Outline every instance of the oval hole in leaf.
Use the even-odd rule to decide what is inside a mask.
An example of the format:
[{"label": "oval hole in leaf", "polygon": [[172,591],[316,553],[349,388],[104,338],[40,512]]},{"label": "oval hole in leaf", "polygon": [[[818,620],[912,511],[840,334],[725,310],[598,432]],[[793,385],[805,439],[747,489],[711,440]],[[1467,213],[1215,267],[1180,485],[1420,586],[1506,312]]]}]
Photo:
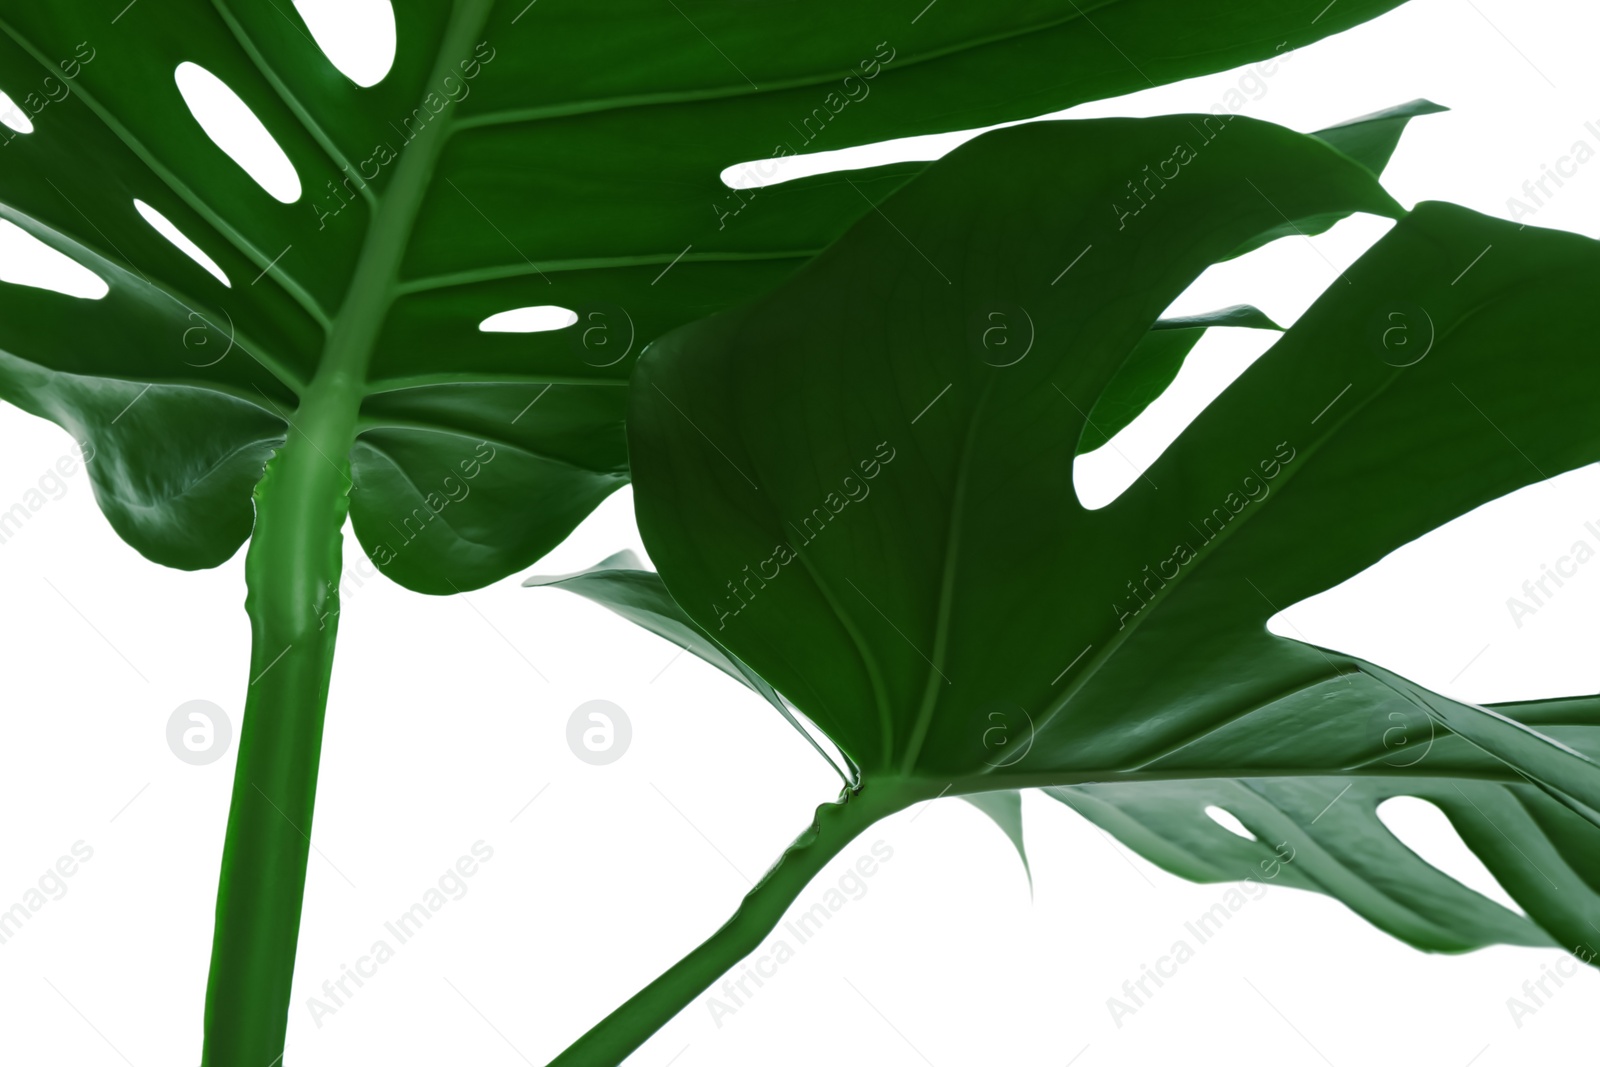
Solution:
[{"label": "oval hole in leaf", "polygon": [[1377,816],[1387,829],[1421,859],[1464,886],[1520,915],[1524,913],[1475,853],[1466,845],[1444,812],[1431,802],[1413,796],[1396,796],[1383,801],[1377,808]]},{"label": "oval hole in leaf", "polygon": [[192,62],[183,62],[175,70],[175,81],[186,104],[206,135],[270,195],[284,203],[293,203],[300,198],[302,190],[299,178],[289,158],[258,117],[236,93],[212,73]]},{"label": "oval hole in leaf", "polygon": [[313,39],[332,65],[358,86],[369,87],[381,81],[391,69],[396,53],[396,27],[393,9],[389,0],[343,0],[333,3],[323,0],[294,0],[294,6],[306,24]]},{"label": "oval hole in leaf", "polygon": [[[812,152],[792,153],[736,163],[722,170],[719,176],[725,187],[737,189],[760,188],[823,174],[845,172],[902,163],[929,162],[940,159],[961,145],[989,131],[1039,120],[1027,119],[944,133],[915,135],[837,149]],[[1054,112],[1039,119],[1063,118],[1067,112]]]},{"label": "oval hole in leaf", "polygon": [[33,133],[34,125],[24,111],[4,92],[0,90],[0,123],[19,133],[26,134]]},{"label": "oval hole in leaf", "polygon": [[570,309],[552,305],[541,305],[512,309],[491,315],[479,324],[480,332],[503,333],[526,333],[545,332],[563,329],[578,322],[578,315]]},{"label": "oval hole in leaf", "polygon": [[110,292],[107,283],[92,271],[9,221],[0,220],[0,281],[44,289],[80,298],[98,300]]},{"label": "oval hole in leaf", "polygon": [[1204,808],[1204,813],[1221,827],[1238,836],[1247,840],[1254,841],[1258,840],[1254,834],[1247,829],[1237,817],[1227,810],[1214,805],[1209,805]]},{"label": "oval hole in leaf", "polygon": [[231,287],[231,282],[217,263],[212,259],[162,214],[141,200],[135,199],[134,204],[140,215],[164,237],[227,287]]}]

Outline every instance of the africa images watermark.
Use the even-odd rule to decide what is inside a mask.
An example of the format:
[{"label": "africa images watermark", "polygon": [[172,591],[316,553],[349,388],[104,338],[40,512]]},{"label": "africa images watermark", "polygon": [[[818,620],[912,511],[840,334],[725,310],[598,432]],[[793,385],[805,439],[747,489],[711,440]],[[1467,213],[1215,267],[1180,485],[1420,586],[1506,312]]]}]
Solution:
[{"label": "africa images watermark", "polygon": [[[1514,196],[1507,198],[1506,207],[1511,221],[1519,222],[1536,214],[1565,184],[1564,179],[1576,178],[1579,168],[1595,158],[1597,151],[1586,139],[1579,138],[1571,145],[1568,153],[1557,158],[1554,164],[1541,163],[1541,176],[1523,182],[1521,191],[1527,200]],[[1600,143],[1600,128],[1595,121],[1585,122],[1584,129]],[[1548,186],[1554,184],[1554,191]]]},{"label": "africa images watermark", "polygon": [[79,839],[70,846],[70,855],[62,855],[37,878],[36,887],[27,888],[19,902],[0,912],[0,945],[7,943],[19,933],[25,923],[52,901],[59,901],[67,894],[68,888],[66,880],[76,874],[81,864],[89,861],[94,855],[93,848]]},{"label": "africa images watermark", "polygon": [[[1275,879],[1285,866],[1293,861],[1297,851],[1285,841],[1274,847],[1275,858],[1261,860],[1258,865],[1262,878],[1249,874],[1239,886],[1228,889],[1219,901],[1195,919],[1184,924],[1185,929],[1195,940],[1196,946],[1205,944],[1216,936],[1233,916],[1240,912],[1250,900],[1260,899],[1268,891],[1264,881]],[[1106,1004],[1112,1019],[1118,1029],[1122,1028],[1124,1017],[1135,1014],[1155,996],[1150,983],[1158,990],[1164,985],[1164,980],[1176,977],[1179,967],[1196,957],[1196,948],[1186,939],[1180,938],[1171,945],[1169,952],[1156,959],[1154,966],[1142,963],[1140,976],[1124,981],[1121,988],[1123,997],[1109,996]]]},{"label": "africa images watermark", "polygon": [[[886,441],[877,444],[873,457],[858,461],[859,477],[853,472],[843,477],[839,489],[828,492],[821,503],[800,519],[798,525],[791,521],[787,524],[796,534],[800,546],[808,545],[853,502],[863,502],[871,493],[870,484],[898,454]],[[757,563],[754,570],[748,564],[743,567],[744,576],[737,586],[733,580],[725,582],[730,595],[711,605],[718,619],[718,630],[725,628],[727,620],[739,614],[768,583],[779,577],[782,567],[799,557],[792,542],[784,541],[775,546],[771,555]]]},{"label": "africa images watermark", "polygon": [[[1576,576],[1580,567],[1596,557],[1596,550],[1587,539],[1580,538],[1571,545],[1568,553],[1557,558],[1553,566],[1541,562],[1541,574],[1536,578],[1525,580],[1521,588],[1522,597],[1512,596],[1507,598],[1506,607],[1516,628],[1521,630],[1524,618],[1535,614],[1551,600],[1565,583]],[[1586,532],[1600,544],[1600,528],[1593,521],[1584,523]]]},{"label": "africa images watermark", "polygon": [[1254,471],[1243,477],[1239,490],[1228,491],[1221,504],[1201,519],[1199,525],[1189,524],[1202,539],[1197,550],[1187,539],[1175,545],[1172,554],[1153,565],[1145,564],[1138,585],[1131,579],[1126,582],[1132,602],[1126,605],[1113,602],[1111,606],[1121,629],[1151,603],[1168,582],[1177,579],[1182,567],[1197,558],[1201,551],[1224,532],[1225,527],[1251,504],[1265,499],[1270,493],[1269,482],[1278,476],[1286,466],[1296,458],[1297,452],[1286,440],[1276,445],[1273,457],[1258,462],[1259,477]]},{"label": "africa images watermark", "polygon": [[[813,938],[831,918],[850,902],[862,899],[868,892],[867,880],[895,855],[893,848],[881,839],[870,845],[870,855],[863,855],[821,895],[821,899],[799,914],[795,920],[784,923],[783,930],[794,939],[795,945],[802,945]],[[738,977],[730,976],[723,981],[719,990],[706,996],[705,1003],[717,1028],[722,1028],[725,1018],[736,1013],[764,984],[764,980],[775,978],[779,967],[795,957],[796,951],[786,938],[780,937],[773,940],[762,954],[753,956],[740,964]]]},{"label": "africa images watermark", "polygon": [[401,518],[398,526],[390,519],[390,527],[402,538],[395,544],[380,540],[366,553],[356,553],[356,559],[344,568],[336,588],[329,581],[329,594],[338,593],[324,598],[319,615],[319,630],[325,628],[329,620],[336,617],[342,608],[366,582],[397,559],[401,551],[421,537],[431,523],[442,515],[451,504],[464,502],[473,491],[470,484],[499,453],[488,441],[480,441],[472,453],[457,462],[453,471],[442,478],[436,487],[421,495],[423,503]]},{"label": "africa images watermark", "polygon": [[10,143],[21,131],[17,124],[20,120],[27,128],[50,104],[64,102],[71,94],[70,82],[78,77],[82,69],[97,57],[97,51],[86,40],[75,46],[74,55],[57,63],[57,67],[62,73],[62,79],[46,75],[37,91],[29,91],[19,103],[0,93],[7,104],[0,113],[0,147]]},{"label": "africa images watermark", "polygon": [[[402,140],[402,148],[417,138],[427,125],[449,107],[466,99],[471,91],[470,84],[496,56],[498,52],[485,41],[476,45],[473,57],[461,60],[457,68],[460,72],[444,75],[438,88],[428,91],[410,114],[401,119],[400,127],[390,123]],[[329,179],[326,184],[328,195],[322,204],[311,202],[319,223],[319,230],[325,229],[328,221],[356,202],[369,183],[377,179],[383,168],[399,158],[399,150],[385,140],[376,145],[368,156],[355,164],[353,174],[350,164],[343,164],[344,177],[339,181]]]},{"label": "africa images watermark", "polygon": [[[1142,180],[1129,179],[1126,184],[1129,194],[1111,205],[1121,230],[1126,228],[1128,220],[1140,214],[1166,185],[1181,176],[1183,168],[1197,159],[1201,150],[1215,140],[1226,127],[1250,102],[1260,100],[1269,91],[1267,80],[1277,73],[1279,63],[1287,62],[1293,55],[1292,51],[1261,62],[1251,67],[1210,107],[1198,126],[1193,126],[1197,135],[1196,142],[1183,141],[1173,146],[1172,154],[1154,165],[1146,164],[1141,168]],[[1283,41],[1277,48],[1280,53],[1289,44]]]},{"label": "africa images watermark", "polygon": [[[800,136],[802,148],[816,140],[827,126],[841,115],[851,104],[864,102],[872,91],[869,82],[876,78],[894,59],[897,53],[885,40],[877,44],[873,55],[860,61],[840,82],[838,88],[830,90],[818,105],[802,118],[798,127],[791,119],[789,126]],[[773,161],[800,154],[791,142],[785,141],[776,145],[769,158],[743,164],[742,175],[754,174],[759,183],[743,188],[733,187],[712,205],[718,220],[718,230],[724,229],[729,219],[737,216],[779,170]]]},{"label": "africa images watermark", "polygon": [[[1506,1005],[1511,1018],[1517,1029],[1524,1027],[1524,1017],[1536,1014],[1565,983],[1565,979],[1573,978],[1580,973],[1581,965],[1592,965],[1596,957],[1595,949],[1587,945],[1580,945],[1573,948],[1570,954],[1563,954],[1557,958],[1553,966],[1547,962],[1541,964],[1542,977],[1526,980],[1521,987],[1523,998],[1513,996],[1507,998]],[[1555,990],[1548,987],[1553,981]]]},{"label": "africa images watermark", "polygon": [[4,544],[16,536],[27,522],[51,501],[60,500],[68,492],[68,483],[64,480],[76,474],[80,463],[86,465],[94,458],[95,450],[88,442],[79,442],[40,475],[34,486],[25,491],[19,501],[0,513],[0,544]]},{"label": "africa images watermark", "polygon": [[354,967],[341,963],[341,973],[337,978],[325,980],[321,988],[322,996],[309,996],[306,1004],[317,1027],[322,1028],[326,1016],[336,1014],[371,979],[377,975],[379,966],[388,963],[396,954],[396,948],[411,941],[449,901],[462,899],[468,892],[467,880],[478,873],[480,866],[493,858],[494,849],[481,839],[471,844],[470,855],[463,855],[440,875],[435,885],[425,890],[420,899],[393,921],[384,923],[384,929],[394,940],[394,946],[385,938],[380,938],[371,945],[368,953],[357,958]]}]

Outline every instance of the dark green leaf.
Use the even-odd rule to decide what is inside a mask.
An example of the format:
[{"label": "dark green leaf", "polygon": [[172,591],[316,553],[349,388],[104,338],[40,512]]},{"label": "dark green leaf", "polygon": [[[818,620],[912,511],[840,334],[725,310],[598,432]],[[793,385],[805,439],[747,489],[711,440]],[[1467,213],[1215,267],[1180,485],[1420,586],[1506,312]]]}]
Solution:
[{"label": "dark green leaf", "polygon": [[1425,115],[1446,112],[1448,108],[1424,99],[1417,99],[1405,104],[1395,106],[1316,131],[1313,135],[1328,143],[1376,174],[1381,174],[1388,164],[1410,119]]},{"label": "dark green leaf", "polygon": [[[1070,470],[1088,418],[1170,299],[1208,264],[1286,218],[1394,208],[1362,166],[1317,140],[1239,119],[1137,214],[1104,210],[1126,178],[1180,136],[1179,119],[1039,124],[985,136],[932,167],[771,296],[664,337],[641,364],[630,423],[641,529],[669,587],[691,616],[816,721],[879,783],[925,783],[928,795],[1045,785],[1160,862],[1191,877],[1242,878],[1287,842],[1286,882],[1330,893],[1413,945],[1454,950],[1497,941],[1572,945],[1596,912],[1597,702],[1587,698],[1489,709],[1447,700],[1354,658],[1271,635],[1264,623],[1278,610],[1341,582],[1417,536],[1508,491],[1600,458],[1584,412],[1600,376],[1583,310],[1600,278],[1600,244],[1572,235],[1520,228],[1442,204],[1422,204],[1361,259],[1116,501],[1094,512],[1078,504]],[[1371,814],[1378,800],[1403,793],[1435,800],[1530,916],[1524,921],[1410,857]],[[995,306],[1031,325],[1034,343],[1022,359],[996,360],[973,330]],[[1204,817],[1205,805],[1225,806],[1260,838],[1246,843]],[[740,595],[727,586],[753,572],[763,580]],[[1058,156],[1096,162],[1070,171],[1049,165]]]},{"label": "dark green leaf", "polygon": [[[1307,685],[1233,719],[1116,781],[1049,788],[1050,793],[1170,872],[1201,882],[1242,881],[1291,886],[1332,895],[1390,934],[1426,951],[1458,952],[1498,943],[1562,946],[1588,959],[1600,937],[1600,867],[1593,862],[1600,839],[1590,813],[1545,780],[1563,780],[1592,797],[1598,780],[1589,757],[1552,750],[1555,742],[1600,753],[1600,700],[1587,697],[1474,709],[1425,692],[1372,665],[1356,662],[1361,671]],[[1475,853],[1528,915],[1516,915],[1432,867],[1391,834],[1374,813],[1380,802],[1399,796],[1419,797],[1439,806]],[[1538,742],[1541,752],[1506,750],[1526,771],[1525,775],[1445,726],[1446,721],[1470,731],[1473,717],[1492,730],[1500,723]],[[1229,811],[1256,837],[1244,841],[1205,816],[1210,805]],[[1563,761],[1588,768],[1587,775],[1562,774]],[[1434,715],[1445,705],[1455,705],[1448,717]]]},{"label": "dark green leaf", "polygon": [[[35,132],[6,136],[0,214],[101,275],[113,292],[97,303],[0,285],[0,394],[90,440],[94,486],[116,530],[146,556],[177,567],[210,567],[231,555],[249,532],[250,490],[331,347],[365,346],[361,437],[348,454],[354,530],[381,569],[409,587],[439,593],[486,584],[538,558],[627,476],[622,427],[627,378],[642,345],[665,330],[765,291],[920,168],[907,164],[735,194],[718,179],[723,168],[746,161],[1007,121],[1281,54],[1387,11],[1397,0],[1241,4],[1139,0],[1084,8],[1069,2],[944,5],[920,15],[840,2],[716,5],[631,0],[599,6],[547,0],[534,10],[485,0],[398,4],[394,68],[374,87],[358,90],[323,57],[292,5],[176,0],[113,12],[88,3],[15,5],[0,18],[0,87],[37,117]],[[202,133],[177,94],[173,70],[190,61],[219,77],[256,113],[294,165],[305,194],[292,205],[271,198]],[[537,303],[568,307],[583,316],[578,327],[530,335],[479,334],[476,324],[493,313]],[[137,216],[135,197],[154,207],[213,258],[233,283],[226,290]]]},{"label": "dark green leaf", "polygon": [[[1158,320],[1090,412],[1080,452],[1096,450],[1138,416],[1174,381],[1188,354],[1209,326],[1235,326],[1265,329],[1282,329],[1256,309],[1243,304],[1212,313]],[[1410,118],[1449,110],[1421,98],[1312,133],[1379,176],[1386,167]],[[1255,237],[1233,254],[1238,256],[1282,237],[1323,233],[1350,213],[1331,212],[1283,223]]]},{"label": "dark green leaf", "polygon": [[[1381,174],[1388,163],[1409,120],[1415,117],[1449,110],[1426,100],[1419,99],[1317,131],[1312,134],[1361,164],[1375,174]],[[1311,217],[1292,220],[1285,218],[1282,223],[1245,243],[1228,258],[1235,258],[1278,239],[1294,236],[1307,237],[1325,232],[1348,216],[1349,212],[1330,212]]]},{"label": "dark green leaf", "polygon": [[1175,379],[1189,353],[1211,326],[1282,330],[1263,313],[1250,305],[1234,305],[1214,312],[1157,320],[1101,394],[1088,416],[1083,438],[1078,447],[1079,453],[1086,453],[1103,445],[1142,413]]},{"label": "dark green leaf", "polygon": [[[1072,460],[1090,408],[1165,307],[1209,263],[1280,220],[1330,209],[1399,212],[1368,172],[1315,139],[1240,117],[1198,150],[1179,181],[1131,219],[1106,210],[1129,175],[1193,132],[1188,117],[1041,123],[985,134],[934,165],[771,297],[663,338],[641,365],[630,424],[640,526],[669,589],[692,617],[788,697],[867,770],[970,772],[984,763],[980,707],[1002,699],[1032,706],[1076,656],[1118,621],[1110,606],[1140,569],[1130,554],[1155,532],[1133,537],[1113,518],[1155,490],[1144,484],[1102,512],[1084,512],[1072,487]],[[1032,353],[996,360],[981,335],[995,307],[1034,330]],[[1018,561],[1054,559],[1069,546],[1095,564],[1033,572],[1021,608]],[[1264,456],[1232,461],[1230,483],[1273,454],[1270,442]],[[1038,613],[1063,611],[1079,606],[1047,628]],[[941,707],[962,707],[964,723],[936,714]],[[1038,680],[1039,662],[1059,658],[1061,663]],[[1157,494],[1177,506],[1188,493]]]},{"label": "dark green leaf", "polygon": [[689,652],[732,677],[768,701],[796,731],[850,784],[851,779],[801,725],[780,695],[750,668],[728,653],[675,603],[656,573],[645,569],[635,554],[626,549],[585,570],[566,575],[529,577],[522,584],[528,587],[556,587],[581,595]]}]

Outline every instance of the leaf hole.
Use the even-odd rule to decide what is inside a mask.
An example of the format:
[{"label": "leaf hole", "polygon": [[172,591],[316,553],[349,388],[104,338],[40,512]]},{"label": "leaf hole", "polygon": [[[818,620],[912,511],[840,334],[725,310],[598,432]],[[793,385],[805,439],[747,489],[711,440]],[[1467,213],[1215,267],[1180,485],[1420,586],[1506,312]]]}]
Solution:
[{"label": "leaf hole", "polygon": [[134,204],[139,214],[160,234],[224,285],[231,288],[231,282],[221,267],[162,214],[141,200],[135,199]]},{"label": "leaf hole", "polygon": [[309,30],[312,38],[332,65],[359,87],[370,87],[382,81],[392,67],[396,52],[397,37],[394,12],[390,0],[294,0],[294,6]]},{"label": "leaf hole", "polygon": [[302,188],[298,176],[287,155],[256,114],[231,88],[209,71],[192,62],[178,64],[174,75],[179,91],[194,117],[208,137],[271,196],[283,203],[293,203],[301,197]]},{"label": "leaf hole", "polygon": [[493,333],[533,333],[561,330],[578,322],[578,315],[570,309],[553,305],[539,305],[512,309],[494,314],[483,320],[479,325],[480,332]]},{"label": "leaf hole", "polygon": [[109,286],[100,276],[10,221],[0,220],[0,281],[43,289],[83,299],[99,300],[109,293]]},{"label": "leaf hole", "polygon": [[1520,915],[1525,914],[1475,853],[1466,845],[1445,813],[1432,802],[1412,796],[1396,796],[1384,800],[1377,808],[1377,817],[1390,832],[1422,860],[1460,884]]},{"label": "leaf hole", "polygon": [[1233,813],[1223,808],[1213,805],[1207,805],[1203,812],[1213,821],[1226,830],[1244,839],[1251,841],[1258,840]]},{"label": "leaf hole", "polygon": [[[1281,336],[1272,320],[1247,305],[1236,305],[1195,316],[1163,316],[1132,351],[1105,391],[1109,393],[1083,404],[1088,420],[1081,443],[1106,437],[1105,442],[1078,455],[1074,462],[1074,486],[1081,505],[1089,511],[1107,507],[1134,485],[1199,414]],[[1129,386],[1130,380],[1144,380],[1143,387]]]},{"label": "leaf hole", "polygon": [[0,90],[0,123],[18,133],[31,134],[35,127],[27,115],[8,94]]}]

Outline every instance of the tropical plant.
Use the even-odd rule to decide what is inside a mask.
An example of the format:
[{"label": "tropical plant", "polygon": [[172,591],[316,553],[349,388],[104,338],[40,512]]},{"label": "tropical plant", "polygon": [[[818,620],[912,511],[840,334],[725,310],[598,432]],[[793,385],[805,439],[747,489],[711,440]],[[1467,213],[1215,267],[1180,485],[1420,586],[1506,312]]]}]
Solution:
[{"label": "tropical plant", "polygon": [[[1519,487],[1600,458],[1580,408],[1600,374],[1579,308],[1600,276],[1600,243],[1429,202],[1403,213],[1364,166],[1324,141],[1238,117],[1211,136],[1203,115],[1035,124],[987,134],[932,166],[769,296],[669,333],[644,354],[630,400],[629,430],[639,525],[660,578],[622,556],[581,574],[534,581],[576,591],[669,636],[765,692],[780,692],[847,755],[855,775],[749,894],[725,926],[574,1045],[556,1064],[612,1064],[761,943],[812,875],[875,820],[929,798],[1042,788],[1168,871],[1199,881],[1239,880],[1269,870],[1286,884],[1332,895],[1390,934],[1425,950],[1458,952],[1494,943],[1563,946],[1592,961],[1600,792],[1600,697],[1481,707],[1436,695],[1367,661],[1269,633],[1267,617],[1356,573],[1440,524]],[[1397,225],[1350,269],[1115,502],[1092,511],[1074,491],[1073,459],[1112,433],[1087,411],[1126,422],[1174,372],[1150,353],[1158,316],[1204,267],[1257,244],[1262,234],[1357,210],[1401,217]],[[1401,794],[1434,801],[1527,914],[1490,902],[1418,858],[1377,820],[1378,803]],[[1126,187],[1159,161],[1182,163],[1138,202]],[[1573,386],[1559,411],[1530,382],[1558,375]],[[1251,836],[1224,830],[1207,809],[1228,811]]]},{"label": "tropical plant", "polygon": [[[640,1009],[575,1046],[562,1062],[616,1062],[856,828],[946,782],[959,794],[1044,784],[1131,840],[1128,774],[1190,782],[1203,746],[1267,745],[1271,731],[1217,741],[1217,721],[1273,694],[1284,717],[1357,680],[1354,661],[1268,641],[1212,583],[1273,526],[1241,520],[1191,567],[1112,636],[1084,604],[1141,575],[1172,516],[1138,492],[1090,517],[1071,498],[1070,460],[1160,392],[1201,327],[1262,322],[1245,311],[1157,325],[1160,309],[1203,265],[1291,231],[1313,232],[1352,211],[1401,212],[1373,181],[1412,107],[1310,139],[1228,117],[1037,127],[988,138],[933,168],[906,163],[733,195],[717,175],[740,161],[1030,118],[1078,103],[1283,54],[1393,8],[1398,1],[1010,3],[884,13],[849,4],[496,5],[493,0],[398,4],[393,68],[373,86],[353,86],[283,4],[190,3],[10,5],[0,16],[0,84],[39,121],[6,141],[0,216],[98,276],[99,300],[0,286],[0,395],[87,442],[98,502],[118,534],[152,561],[189,570],[221,564],[245,542],[252,655],[221,874],[206,1015],[205,1063],[225,1067],[281,1058],[335,636],[344,519],[381,570],[406,587],[435,595],[478,588],[532,564],[632,473],[640,478],[640,519],[676,603],[648,575],[631,579],[663,625],[698,627],[730,668],[819,724],[849,757],[847,802],[827,807],[732,927],[646,995]],[[1363,365],[1343,406],[1286,458],[1257,447],[1290,396],[1304,399],[1346,368],[1303,321],[1261,367],[1284,367],[1239,438],[1221,428],[1258,368],[1152,472],[1180,465],[1197,493],[1219,490],[1226,463],[1275,463],[1297,489],[1408,444],[1407,472],[1430,450],[1382,433],[1325,443],[1320,435],[1377,413],[1436,372]],[[1505,292],[1540,255],[1586,265],[1587,246],[1529,230],[1457,290],[1422,293],[1416,263],[1490,224],[1440,207],[1407,218],[1310,320],[1342,323],[1368,272],[1399,274],[1450,345],[1452,324]],[[1585,795],[1588,767],[1516,722],[1582,722],[1582,706],[1565,703],[1499,717],[1426,698],[1476,776],[1501,791],[1544,789],[1550,805]],[[1302,566],[1264,579],[1265,594],[1292,599],[1435,518],[1523,476],[1479,455],[1404,521],[1372,505],[1357,536],[1300,547]],[[715,606],[710,593],[771,558],[775,516],[800,515],[869,463],[885,475],[856,529],[795,550],[759,601]],[[1027,755],[996,770],[974,762],[966,700],[1054,702]],[[1005,367],[966,316],[993,300],[1024,309],[1040,331],[1037,351]],[[538,303],[572,310],[579,328],[521,337],[477,330],[489,316]],[[275,178],[256,180],[230,158],[231,135],[255,129],[282,158]],[[237,105],[232,128],[198,124],[183,107],[188,89],[219,82]],[[1134,845],[1180,868],[1186,798]],[[1556,421],[1504,415],[1553,468],[1570,465]],[[1287,539],[1336,493],[1277,489]],[[807,361],[739,361],[728,345],[740,330]],[[1541,914],[1538,927],[1450,929],[1458,940],[1538,938],[1562,924]],[[1082,636],[1088,656],[1046,688],[1033,673]],[[1154,198],[1147,174],[1193,136],[1204,140]],[[1221,790],[1261,766],[1216,756],[1200,781]],[[1326,771],[1324,746],[1280,755],[1276,770]],[[727,496],[732,470],[760,479],[760,501]],[[1095,580],[1055,563],[1064,548],[1107,572]],[[999,503],[1025,483],[1049,510]],[[797,631],[777,634],[765,614],[783,602]],[[1390,678],[1366,696],[1380,705],[1408,687]],[[891,618],[929,638],[926,663]],[[773,457],[783,432],[811,453]],[[1200,604],[1219,614],[1174,638]],[[630,389],[642,347],[682,326],[653,351]]]}]

